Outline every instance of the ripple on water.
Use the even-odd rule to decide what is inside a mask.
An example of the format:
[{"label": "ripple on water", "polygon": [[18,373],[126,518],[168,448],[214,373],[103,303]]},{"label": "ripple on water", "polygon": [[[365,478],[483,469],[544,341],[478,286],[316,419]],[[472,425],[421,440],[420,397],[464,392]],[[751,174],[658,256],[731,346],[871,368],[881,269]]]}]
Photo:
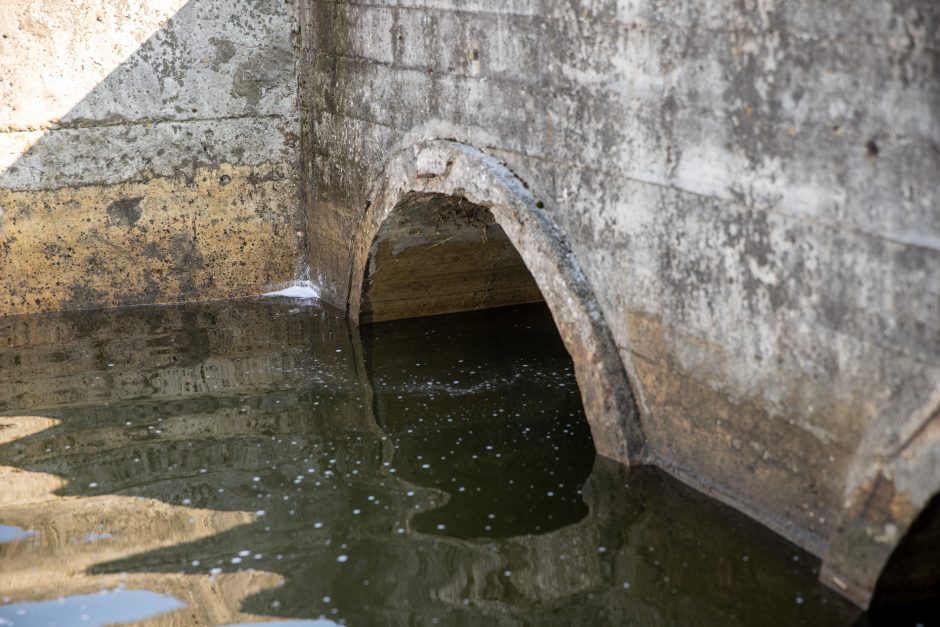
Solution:
[{"label": "ripple on water", "polygon": [[[0,514],[26,528],[0,527],[0,586],[17,601],[0,609],[0,623],[58,624],[65,611],[79,624],[121,623],[182,607],[191,622],[239,625],[247,621],[289,619],[278,626],[457,624],[514,625],[519,624],[764,625],[769,615],[780,625],[850,625],[853,614],[816,582],[815,561],[747,519],[646,468],[626,469],[596,457],[570,361],[546,308],[529,308],[377,325],[352,332],[341,314],[270,301],[30,316],[0,324],[0,411],[39,426],[0,441],[0,463],[15,479],[17,500],[8,508],[0,485]],[[84,594],[122,582],[138,590]],[[30,535],[28,528],[42,541],[15,542]]]}]

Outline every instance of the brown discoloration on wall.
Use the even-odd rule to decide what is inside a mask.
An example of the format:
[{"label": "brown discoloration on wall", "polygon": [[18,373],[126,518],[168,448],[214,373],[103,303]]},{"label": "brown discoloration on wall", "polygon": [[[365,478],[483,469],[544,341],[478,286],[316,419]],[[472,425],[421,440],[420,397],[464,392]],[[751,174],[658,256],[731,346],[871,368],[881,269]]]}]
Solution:
[{"label": "brown discoloration on wall", "polygon": [[839,591],[863,607],[867,607],[871,601],[877,581],[894,548],[916,514],[907,495],[899,492],[891,479],[881,470],[864,484],[848,501],[844,518],[840,519],[829,542],[820,575],[822,582]]},{"label": "brown discoloration on wall", "polygon": [[296,273],[296,254],[305,241],[292,162],[279,162],[250,166],[222,165],[197,170],[192,177],[158,177],[142,182],[76,187],[42,191],[14,191],[0,189],[0,205],[4,210],[0,231],[0,314],[223,298],[259,294],[266,286],[290,281]]},{"label": "brown discoloration on wall", "polygon": [[0,314],[251,296],[299,278],[305,267],[306,236],[299,189],[299,113],[297,105],[296,0],[144,0],[116,3],[109,0],[16,0],[0,4],[0,83],[9,88],[0,96]]},{"label": "brown discoloration on wall", "polygon": [[382,226],[371,249],[360,314],[363,323],[474,310],[543,301],[538,287],[518,253],[488,210],[460,198],[440,195],[409,194],[405,197]]},{"label": "brown discoloration on wall", "polygon": [[[738,507],[819,556],[840,514],[839,487],[855,450],[850,438],[837,439],[814,425],[830,420],[849,422],[866,410],[859,404],[832,402],[799,422],[788,416],[768,413],[759,397],[731,397],[709,376],[708,370],[694,371],[683,365],[666,336],[677,332],[665,326],[657,315],[626,311],[623,319],[630,331],[631,347],[621,349],[632,359],[647,405],[656,411],[644,417],[644,429],[651,453],[651,461],[672,471],[687,482]],[[722,352],[719,347],[701,344],[711,363],[720,364]],[[683,337],[682,343],[696,342],[695,338]]]}]

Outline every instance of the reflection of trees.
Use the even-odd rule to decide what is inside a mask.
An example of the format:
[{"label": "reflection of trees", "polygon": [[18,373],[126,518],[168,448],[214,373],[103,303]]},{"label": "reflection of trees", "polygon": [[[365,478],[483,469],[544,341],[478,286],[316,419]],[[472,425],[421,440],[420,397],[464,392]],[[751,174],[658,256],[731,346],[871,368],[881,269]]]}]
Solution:
[{"label": "reflection of trees", "polygon": [[[521,312],[511,324],[491,316],[483,328],[467,327],[462,337],[441,337],[444,323],[375,327],[361,343],[340,318],[320,311],[289,314],[286,307],[246,302],[234,307],[207,306],[29,318],[28,330],[8,328],[0,362],[24,366],[0,371],[0,406],[44,417],[1,418],[0,460],[3,485],[16,486],[0,495],[0,522],[39,530],[38,540],[0,546],[0,586],[15,599],[79,594],[120,583],[170,594],[186,602],[192,622],[228,622],[260,616],[315,616],[336,610],[352,624],[422,624],[435,618],[459,624],[763,624],[770,614],[781,624],[837,623],[846,608],[816,587],[805,563],[791,560],[795,550],[760,528],[651,471],[629,471],[599,458],[591,470],[586,424],[554,428],[542,413],[579,414],[571,377],[537,314]],[[491,509],[510,522],[486,537],[475,520]],[[556,472],[578,483],[549,500],[542,495],[558,482]],[[464,359],[458,390],[447,362],[448,352]],[[456,492],[454,482],[484,488],[480,495]],[[473,458],[487,444],[504,455]],[[436,456],[430,469],[422,468],[420,454]],[[582,497],[575,491],[590,472]],[[524,351],[525,371],[515,356]],[[153,620],[171,623],[175,614]]]}]

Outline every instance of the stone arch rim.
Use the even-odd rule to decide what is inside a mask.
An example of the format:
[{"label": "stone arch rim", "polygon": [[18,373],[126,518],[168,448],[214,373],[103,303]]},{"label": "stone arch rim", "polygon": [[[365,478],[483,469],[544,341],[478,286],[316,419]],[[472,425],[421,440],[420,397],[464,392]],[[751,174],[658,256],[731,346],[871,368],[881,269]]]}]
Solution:
[{"label": "stone arch rim", "polygon": [[393,153],[369,189],[367,204],[354,230],[346,307],[347,315],[354,324],[358,324],[364,278],[372,243],[382,225],[405,195],[411,193],[431,193],[462,197],[489,210],[520,255],[542,294],[573,363],[584,410],[592,432],[597,453],[625,464],[643,463],[645,459],[645,441],[634,395],[635,383],[630,378],[590,285],[563,233],[541,201],[537,200],[525,183],[502,162],[477,148],[450,140],[435,139],[423,141]]},{"label": "stone arch rim", "polygon": [[887,567],[921,515],[940,495],[940,459],[935,448],[940,440],[940,381],[929,396],[901,425],[886,421],[870,426],[861,445],[855,452],[854,479],[850,476],[843,493],[843,506],[836,532],[831,537],[821,565],[820,580],[864,608],[882,604],[880,594]]}]

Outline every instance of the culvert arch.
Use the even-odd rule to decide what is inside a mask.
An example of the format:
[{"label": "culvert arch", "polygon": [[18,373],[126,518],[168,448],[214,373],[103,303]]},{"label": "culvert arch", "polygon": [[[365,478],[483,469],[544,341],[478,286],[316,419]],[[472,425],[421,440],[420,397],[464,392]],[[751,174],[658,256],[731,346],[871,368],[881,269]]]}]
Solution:
[{"label": "culvert arch", "polygon": [[[544,299],[572,360],[586,416],[599,454],[624,463],[638,462],[642,458],[643,438],[630,381],[591,288],[565,238],[540,201],[503,163],[475,148],[448,140],[426,141],[394,154],[371,192],[369,202],[355,232],[347,309],[349,317],[356,322],[461,311]],[[479,267],[481,291],[474,302],[472,289],[455,294],[444,308],[433,306],[436,288],[439,294],[443,284],[431,275],[414,277],[414,284],[425,286],[423,290],[375,296],[383,276],[376,274],[376,260],[413,247],[441,245],[449,237],[465,240],[462,254],[475,255],[471,241],[478,236],[488,256]],[[434,217],[458,216],[441,232],[433,231]],[[393,224],[393,236],[377,242],[381,230]],[[506,245],[492,245],[488,238],[505,236]],[[524,269],[511,262],[513,253],[521,259]],[[419,303],[414,310],[408,311],[408,301]],[[462,274],[471,277],[473,263]],[[526,284],[525,274],[531,275],[532,286]],[[426,234],[431,233],[438,239],[427,241]],[[381,300],[384,313],[376,313]],[[409,233],[409,228],[418,228],[418,233]],[[447,268],[437,268],[446,277]]]}]

